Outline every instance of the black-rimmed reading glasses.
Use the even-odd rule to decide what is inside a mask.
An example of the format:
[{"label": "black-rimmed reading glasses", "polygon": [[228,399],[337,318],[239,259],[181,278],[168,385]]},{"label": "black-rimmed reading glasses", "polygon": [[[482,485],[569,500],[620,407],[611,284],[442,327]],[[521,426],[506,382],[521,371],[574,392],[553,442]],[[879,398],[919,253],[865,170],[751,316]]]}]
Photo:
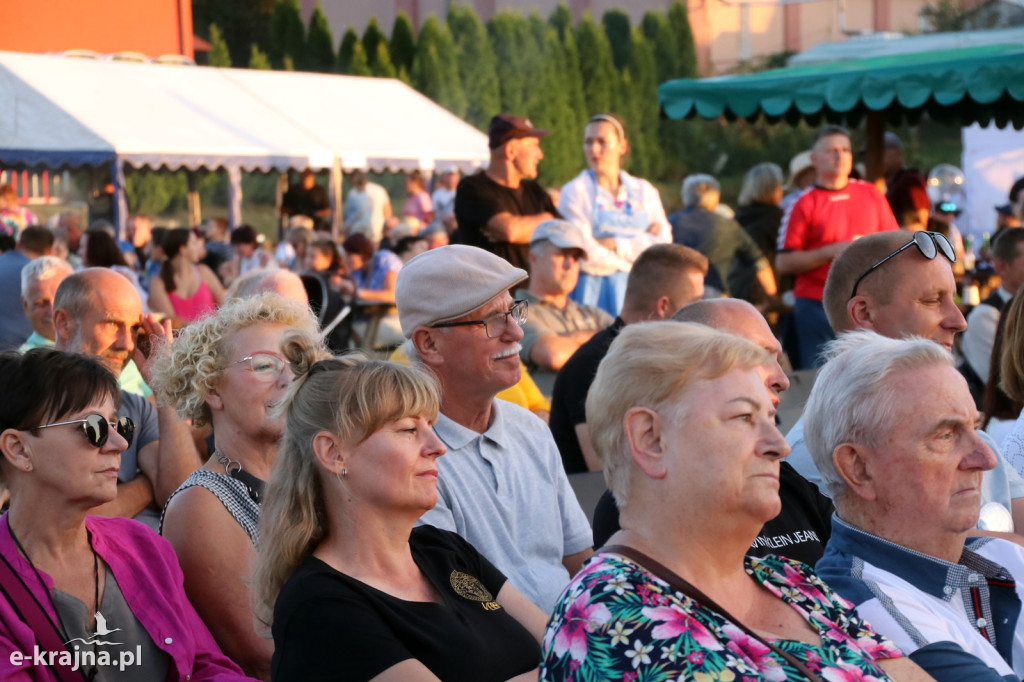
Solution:
[{"label": "black-rimmed reading glasses", "polygon": [[521,326],[526,322],[528,311],[528,302],[524,300],[514,301],[512,306],[508,311],[494,313],[481,320],[472,320],[456,322],[445,322],[432,325],[433,328],[480,325],[484,326],[486,335],[490,338],[498,338],[506,331],[509,318]]}]

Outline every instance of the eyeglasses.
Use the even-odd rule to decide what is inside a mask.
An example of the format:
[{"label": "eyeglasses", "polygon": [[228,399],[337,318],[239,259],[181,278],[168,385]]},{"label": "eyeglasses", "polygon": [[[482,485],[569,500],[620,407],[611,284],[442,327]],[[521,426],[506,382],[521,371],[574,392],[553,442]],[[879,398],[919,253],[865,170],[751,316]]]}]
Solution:
[{"label": "eyeglasses", "polygon": [[440,328],[461,326],[484,325],[487,338],[498,338],[505,332],[510,318],[521,326],[526,322],[528,311],[528,302],[524,300],[514,302],[510,310],[503,312],[498,312],[488,316],[482,320],[475,320],[456,322],[445,322],[432,325],[433,328]]},{"label": "eyeglasses", "polygon": [[269,351],[257,351],[228,366],[232,366],[248,362],[249,368],[257,378],[270,381],[278,378],[285,367],[287,363],[278,355]]},{"label": "eyeglasses", "polygon": [[100,414],[91,414],[82,419],[53,423],[39,426],[34,428],[40,429],[73,424],[83,424],[82,429],[89,442],[93,447],[100,448],[106,444],[110,431],[110,427],[114,427],[119,435],[126,440],[128,445],[132,444],[135,428],[134,422],[129,417],[120,417],[115,421],[109,421]]},{"label": "eyeglasses", "polygon": [[913,234],[912,240],[891,253],[873,265],[856,280],[850,297],[851,299],[857,295],[858,286],[865,277],[898,254],[912,246],[916,246],[925,258],[931,260],[935,258],[939,252],[951,263],[956,263],[956,256],[952,246],[946,237],[939,232],[919,231]]}]

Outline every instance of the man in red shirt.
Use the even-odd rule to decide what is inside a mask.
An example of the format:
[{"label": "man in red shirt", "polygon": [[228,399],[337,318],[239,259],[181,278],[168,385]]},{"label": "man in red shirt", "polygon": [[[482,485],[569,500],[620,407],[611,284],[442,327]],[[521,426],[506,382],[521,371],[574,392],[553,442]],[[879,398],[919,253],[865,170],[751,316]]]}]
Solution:
[{"label": "man in red shirt", "polygon": [[870,183],[849,179],[852,168],[852,151],[849,133],[844,127],[829,125],[818,131],[812,144],[811,159],[817,174],[816,184],[805,191],[785,214],[779,234],[776,270],[779,275],[794,274],[795,316],[800,348],[798,361],[794,366],[811,367],[820,364],[818,356],[822,346],[834,337],[822,305],[824,285],[833,259],[841,253],[851,241],[861,236],[899,228],[884,196]]}]

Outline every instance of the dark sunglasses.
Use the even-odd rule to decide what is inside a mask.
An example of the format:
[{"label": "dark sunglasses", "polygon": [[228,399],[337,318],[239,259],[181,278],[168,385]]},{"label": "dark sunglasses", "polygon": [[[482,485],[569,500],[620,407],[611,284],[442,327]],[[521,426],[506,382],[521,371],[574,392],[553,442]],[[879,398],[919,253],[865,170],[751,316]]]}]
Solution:
[{"label": "dark sunglasses", "polygon": [[135,428],[134,422],[129,417],[120,417],[114,422],[109,422],[100,414],[91,414],[82,419],[53,423],[39,426],[34,428],[41,429],[57,426],[76,424],[83,424],[82,429],[90,444],[94,447],[99,448],[104,446],[108,440],[110,426],[114,426],[118,434],[127,441],[128,446],[132,444]]},{"label": "dark sunglasses", "polygon": [[859,285],[866,276],[903,251],[914,245],[918,248],[922,256],[930,260],[935,258],[939,252],[951,263],[956,263],[956,256],[952,246],[946,237],[939,232],[919,231],[913,234],[912,240],[883,258],[873,265],[858,278],[854,284],[850,299],[856,296]]}]

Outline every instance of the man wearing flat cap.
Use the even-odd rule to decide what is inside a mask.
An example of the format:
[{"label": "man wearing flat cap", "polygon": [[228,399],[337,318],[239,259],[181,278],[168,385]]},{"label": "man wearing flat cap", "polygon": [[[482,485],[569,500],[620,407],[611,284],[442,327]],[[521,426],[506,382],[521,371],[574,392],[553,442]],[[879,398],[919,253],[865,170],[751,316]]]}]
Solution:
[{"label": "man wearing flat cap", "polygon": [[592,552],[592,532],[566,477],[556,445],[546,425],[529,411],[494,397],[498,392],[517,383],[520,377],[519,352],[528,305],[513,301],[508,291],[526,279],[526,273],[485,250],[465,245],[450,245],[415,256],[400,270],[396,290],[396,301],[408,356],[437,377],[441,387],[441,410],[434,430],[447,447],[447,455],[439,460],[438,503],[419,522],[457,532],[507,575],[514,585],[543,610],[550,611],[563,588]]},{"label": "man wearing flat cap", "polygon": [[530,244],[529,259],[531,267],[531,275],[528,288],[517,290],[515,298],[528,301],[530,313],[524,328],[521,357],[531,371],[557,372],[580,346],[614,321],[611,315],[597,307],[578,304],[567,297],[575,288],[579,276],[581,260],[587,260],[588,252],[583,234],[577,226],[565,220],[554,219],[540,223],[534,231]]},{"label": "man wearing flat cap", "polygon": [[457,187],[454,210],[458,227],[452,242],[480,247],[499,256],[518,268],[529,270],[528,258],[529,242],[535,227],[545,220],[562,217],[544,188],[536,182],[538,164],[544,156],[540,146],[540,138],[548,135],[549,131],[536,129],[528,119],[500,113],[491,119],[488,133],[491,156],[488,169],[462,179]]}]

